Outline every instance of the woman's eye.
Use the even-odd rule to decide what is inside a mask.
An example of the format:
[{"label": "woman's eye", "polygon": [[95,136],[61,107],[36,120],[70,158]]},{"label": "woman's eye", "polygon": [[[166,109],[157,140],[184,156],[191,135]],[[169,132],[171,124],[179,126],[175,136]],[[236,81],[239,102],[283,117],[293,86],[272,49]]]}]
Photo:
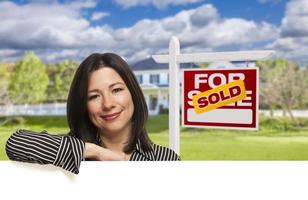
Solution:
[{"label": "woman's eye", "polygon": [[90,95],[88,98],[88,100],[93,100],[97,98],[98,98],[99,95]]},{"label": "woman's eye", "polygon": [[112,90],[114,91],[112,92],[117,93],[123,90],[122,88],[116,88]]}]

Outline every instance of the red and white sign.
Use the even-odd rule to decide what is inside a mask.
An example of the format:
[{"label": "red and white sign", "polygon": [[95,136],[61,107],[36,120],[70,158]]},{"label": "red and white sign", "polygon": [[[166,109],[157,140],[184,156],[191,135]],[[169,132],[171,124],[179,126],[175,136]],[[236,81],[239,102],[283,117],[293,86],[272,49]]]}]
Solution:
[{"label": "red and white sign", "polygon": [[[258,129],[258,68],[242,68],[238,69],[185,69],[183,73],[183,87],[182,110],[182,125],[188,127],[202,127],[217,128],[240,129],[247,129],[254,130]],[[241,88],[236,86],[240,79],[244,84],[242,97],[236,99],[243,99],[234,101],[234,103],[227,103],[233,98],[232,94],[241,94],[235,90],[232,92],[232,88]],[[200,99],[196,99],[197,96]]]}]

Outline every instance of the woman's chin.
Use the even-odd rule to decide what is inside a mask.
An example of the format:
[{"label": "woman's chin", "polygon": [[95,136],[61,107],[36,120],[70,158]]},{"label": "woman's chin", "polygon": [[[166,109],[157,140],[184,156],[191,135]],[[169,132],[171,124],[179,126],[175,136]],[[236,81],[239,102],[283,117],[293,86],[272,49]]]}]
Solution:
[{"label": "woman's chin", "polygon": [[103,134],[104,133],[111,134],[115,134],[121,132],[121,128],[113,127],[108,128],[110,127],[103,127],[105,128],[101,128]]}]

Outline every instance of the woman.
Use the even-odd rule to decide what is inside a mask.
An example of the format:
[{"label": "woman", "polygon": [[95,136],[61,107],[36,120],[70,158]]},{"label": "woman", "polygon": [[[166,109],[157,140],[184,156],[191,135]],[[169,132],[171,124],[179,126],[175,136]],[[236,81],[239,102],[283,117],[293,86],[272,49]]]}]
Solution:
[{"label": "woman", "polygon": [[20,130],[14,133],[8,140],[6,146],[6,150],[8,157],[12,160],[45,164],[52,164],[63,168],[74,173],[79,173],[79,168],[81,160],[111,160],[152,161],[179,160],[179,156],[173,150],[152,143],[148,136],[145,125],[148,116],[148,112],[145,100],[140,87],[127,63],[118,55],[111,53],[100,54],[96,53],[86,58],[79,66],[72,82],[68,97],[67,106],[67,118],[70,131],[67,136],[58,136],[50,135],[45,131],[41,133],[36,133],[32,131]]}]

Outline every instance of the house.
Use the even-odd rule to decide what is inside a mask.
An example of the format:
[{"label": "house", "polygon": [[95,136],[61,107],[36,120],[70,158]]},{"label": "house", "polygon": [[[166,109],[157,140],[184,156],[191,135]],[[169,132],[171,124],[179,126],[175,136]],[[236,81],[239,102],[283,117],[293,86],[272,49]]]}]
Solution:
[{"label": "house", "polygon": [[[130,66],[132,69],[142,89],[148,106],[149,114],[152,115],[157,115],[163,109],[168,109],[169,105],[169,64],[160,64],[155,62],[152,58],[147,58],[149,59],[142,60]],[[226,66],[239,67],[256,67],[255,62],[231,62],[233,63],[225,62],[218,62],[216,63],[211,63],[207,68],[221,68]],[[190,68],[200,68],[199,66],[193,63],[181,63],[180,66],[181,72],[185,69]],[[182,73],[179,73],[181,85],[182,83],[182,77],[181,79]]]},{"label": "house", "polygon": [[[160,64],[155,62],[152,58],[147,58],[149,59],[142,60],[132,65],[131,66],[134,73],[142,89],[148,106],[149,114],[152,115],[157,115],[161,109],[167,109],[169,105],[168,106],[169,99],[168,95],[169,93],[168,88],[169,90],[169,68],[168,64]],[[184,63],[180,65],[181,71],[185,68],[199,68],[198,66],[192,63]],[[181,73],[178,75],[181,76]]]}]

